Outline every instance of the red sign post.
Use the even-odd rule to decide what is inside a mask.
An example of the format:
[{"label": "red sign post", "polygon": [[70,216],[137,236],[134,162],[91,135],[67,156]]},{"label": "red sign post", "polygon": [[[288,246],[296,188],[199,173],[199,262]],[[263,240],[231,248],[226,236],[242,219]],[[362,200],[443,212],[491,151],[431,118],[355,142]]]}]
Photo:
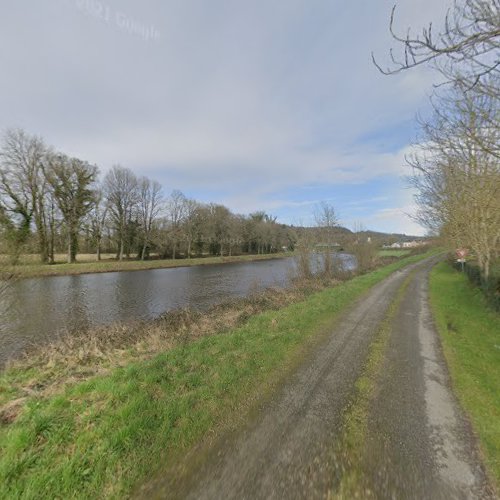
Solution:
[{"label": "red sign post", "polygon": [[466,261],[466,256],[467,256],[469,252],[468,249],[462,248],[456,250],[457,262],[461,263],[462,271],[464,271],[464,265]]}]

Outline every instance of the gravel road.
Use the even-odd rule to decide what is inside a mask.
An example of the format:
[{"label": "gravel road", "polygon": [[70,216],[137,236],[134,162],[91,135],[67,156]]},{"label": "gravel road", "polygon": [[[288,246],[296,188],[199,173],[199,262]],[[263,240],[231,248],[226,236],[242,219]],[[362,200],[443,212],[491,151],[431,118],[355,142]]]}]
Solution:
[{"label": "gravel road", "polygon": [[331,332],[269,401],[237,432],[223,438],[178,480],[172,477],[154,482],[141,490],[138,495],[156,498],[221,499],[319,499],[332,497],[342,479],[342,466],[335,453],[342,434],[342,412],[355,394],[354,385],[361,373],[371,344],[399,289],[411,274],[411,279],[393,319],[390,338],[368,417],[368,430],[362,453],[363,457],[362,471],[363,485],[373,498],[416,498],[476,499],[491,498],[471,430],[451,391],[447,371],[427,303],[428,273],[437,258],[430,258],[395,273],[377,285],[347,311]]}]

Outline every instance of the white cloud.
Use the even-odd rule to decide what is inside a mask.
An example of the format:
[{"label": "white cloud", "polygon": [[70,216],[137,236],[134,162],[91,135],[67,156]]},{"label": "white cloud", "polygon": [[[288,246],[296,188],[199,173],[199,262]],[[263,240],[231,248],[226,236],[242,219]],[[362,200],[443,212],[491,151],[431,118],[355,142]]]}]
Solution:
[{"label": "white cloud", "polygon": [[379,230],[385,232],[406,234],[409,235],[422,236],[426,234],[426,230],[415,221],[414,217],[417,212],[417,206],[414,200],[415,191],[412,189],[406,189],[399,192],[393,201],[393,206],[382,208],[376,211],[370,216],[365,219],[367,225],[379,228]]},{"label": "white cloud", "polygon": [[[276,199],[275,193],[316,185],[323,186],[362,182],[382,176],[398,176],[405,173],[404,155],[409,138],[397,128],[410,121],[430,90],[433,75],[421,69],[395,77],[382,77],[371,63],[370,54],[374,50],[382,63],[386,59],[391,42],[387,27],[393,0],[352,4],[318,0],[234,1],[174,0],[163,3],[106,0],[101,3],[159,31],[160,38],[151,43],[93,15],[86,15],[74,0],[57,0],[51,3],[13,3],[4,7],[0,21],[0,44],[11,49],[1,52],[2,84],[0,127],[19,126],[40,134],[63,151],[91,160],[106,169],[116,162],[159,179],[166,187],[217,193],[219,200],[239,211],[300,207],[302,199]],[[408,24],[418,27],[429,20],[442,18],[447,2],[402,0],[399,4],[397,22],[403,32]],[[380,133],[378,139],[367,141],[359,138]],[[384,223],[389,217],[380,217],[373,222]]]}]

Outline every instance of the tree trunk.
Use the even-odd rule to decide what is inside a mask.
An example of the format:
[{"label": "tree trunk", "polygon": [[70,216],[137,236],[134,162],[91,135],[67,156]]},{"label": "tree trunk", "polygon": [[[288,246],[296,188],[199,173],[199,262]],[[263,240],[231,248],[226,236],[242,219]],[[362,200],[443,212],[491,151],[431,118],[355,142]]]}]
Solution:
[{"label": "tree trunk", "polygon": [[68,263],[72,264],[76,262],[76,258],[78,247],[78,236],[77,232],[74,228],[69,230],[68,239]]},{"label": "tree trunk", "polygon": [[33,200],[33,205],[35,208],[34,212],[34,216],[35,224],[37,232],[39,248],[40,258],[42,263],[47,263],[49,259],[48,250],[48,243],[46,227],[45,223],[44,210],[43,202],[41,201],[40,197],[35,197]]},{"label": "tree trunk", "polygon": [[119,260],[121,261],[123,260],[124,252],[124,240],[122,235],[120,239],[119,256]]},{"label": "tree trunk", "polygon": [[490,260],[489,255],[485,255],[483,263],[483,271],[484,281],[487,282],[489,278],[490,274]]},{"label": "tree trunk", "polygon": [[49,263],[54,265],[55,261],[55,220],[54,215],[52,210],[49,227],[50,229],[49,247],[48,250],[49,250],[48,255]]},{"label": "tree trunk", "polygon": [[44,228],[40,228],[39,224],[37,224],[38,240],[40,259],[43,264],[47,263],[49,259],[48,255],[47,242],[46,233]]}]

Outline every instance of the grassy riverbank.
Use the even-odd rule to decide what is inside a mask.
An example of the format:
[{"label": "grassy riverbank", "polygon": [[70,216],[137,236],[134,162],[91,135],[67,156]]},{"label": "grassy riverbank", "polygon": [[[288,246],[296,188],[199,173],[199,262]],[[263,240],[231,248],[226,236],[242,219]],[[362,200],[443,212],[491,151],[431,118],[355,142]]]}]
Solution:
[{"label": "grassy riverbank", "polygon": [[283,253],[256,255],[226,256],[207,257],[187,259],[156,259],[143,261],[139,260],[127,260],[119,261],[115,259],[107,258],[100,261],[93,260],[89,260],[89,256],[85,256],[75,264],[71,264],[60,262],[51,265],[35,263],[29,259],[20,264],[15,266],[3,265],[4,272],[13,274],[17,277],[22,278],[65,275],[74,275],[96,273],[158,269],[163,268],[184,267],[196,265],[208,265],[273,259],[293,256],[292,252]]},{"label": "grassy riverbank", "polygon": [[500,315],[489,308],[480,290],[473,287],[464,275],[453,269],[446,263],[441,263],[434,268],[431,274],[430,289],[432,307],[443,345],[444,352],[449,368],[455,392],[464,408],[469,415],[475,431],[479,438],[487,466],[498,487],[500,486]]},{"label": "grassy riverbank", "polygon": [[[280,309],[274,309],[239,320],[240,326],[221,330],[216,324],[200,338],[191,341],[190,330],[194,325],[182,327],[183,333],[178,338],[161,345],[163,352],[155,354],[153,349],[138,354],[133,347],[111,351],[102,357],[97,353],[95,360],[101,359],[102,369],[98,375],[81,370],[68,378],[64,384],[55,384],[53,390],[45,391],[36,384],[50,385],[50,378],[65,373],[64,358],[38,358],[46,363],[27,362],[13,367],[0,375],[0,497],[47,498],[124,497],[135,486],[159,469],[166,466],[200,440],[241,418],[256,399],[280,382],[302,358],[308,345],[328,332],[338,315],[372,286],[396,270],[427,256],[419,255],[404,259],[372,272],[318,292]],[[126,361],[122,367],[114,364],[110,353]],[[154,329],[162,329],[162,323],[155,323]]]}]

